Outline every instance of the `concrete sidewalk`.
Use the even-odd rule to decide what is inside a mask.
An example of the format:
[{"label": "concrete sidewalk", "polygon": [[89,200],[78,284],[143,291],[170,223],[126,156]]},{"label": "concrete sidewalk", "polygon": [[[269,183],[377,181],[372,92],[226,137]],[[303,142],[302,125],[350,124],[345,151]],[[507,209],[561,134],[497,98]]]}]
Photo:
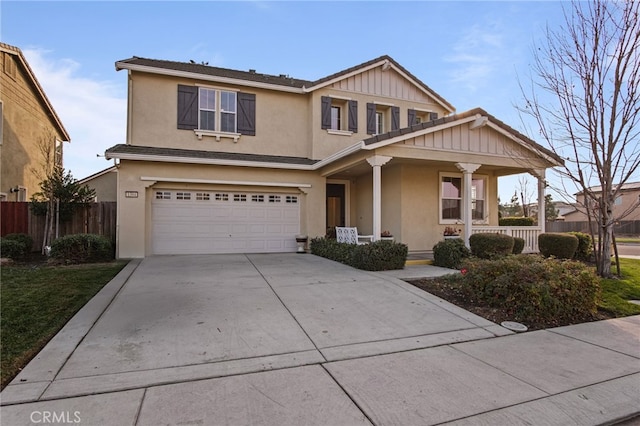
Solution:
[{"label": "concrete sidewalk", "polygon": [[360,271],[312,255],[278,254],[266,255],[174,256],[154,257],[133,261],[73,318],[1,394],[2,425],[42,424],[44,414],[62,423],[101,425],[211,424],[322,425],[371,424],[379,425],[474,424],[605,424],[640,415],[640,316],[516,334],[405,283],[398,279],[453,272],[428,266],[414,266],[402,271],[378,273]]}]

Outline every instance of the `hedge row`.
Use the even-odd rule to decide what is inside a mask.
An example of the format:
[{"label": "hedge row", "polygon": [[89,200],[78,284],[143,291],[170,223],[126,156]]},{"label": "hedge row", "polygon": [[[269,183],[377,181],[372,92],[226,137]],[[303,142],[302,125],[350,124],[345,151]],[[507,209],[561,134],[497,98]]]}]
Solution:
[{"label": "hedge row", "polygon": [[359,245],[343,243],[338,243],[335,239],[321,238],[313,238],[310,243],[310,253],[323,257],[363,270],[375,271],[403,269],[408,255],[408,248],[406,244],[383,240],[374,242],[369,244]]},{"label": "hedge row", "polygon": [[74,234],[62,237],[56,240],[52,243],[50,256],[55,262],[69,264],[99,262],[112,260],[114,256],[112,244],[107,238],[99,235],[91,234]]},{"label": "hedge row", "polygon": [[3,257],[18,260],[25,258],[30,254],[33,244],[33,240],[29,235],[22,233],[16,233],[12,234],[8,234],[0,239],[0,255]]}]

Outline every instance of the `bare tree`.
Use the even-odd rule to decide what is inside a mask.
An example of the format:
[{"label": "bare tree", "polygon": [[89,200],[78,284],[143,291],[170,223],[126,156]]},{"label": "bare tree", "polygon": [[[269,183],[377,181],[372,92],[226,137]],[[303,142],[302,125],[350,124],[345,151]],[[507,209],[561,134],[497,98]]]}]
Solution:
[{"label": "bare tree", "polygon": [[533,196],[531,188],[529,186],[529,181],[526,175],[521,175],[518,179],[518,188],[522,205],[523,217],[530,217],[532,200]]},{"label": "bare tree", "polygon": [[565,160],[564,167],[556,169],[563,179],[564,195],[569,194],[566,183],[572,183],[584,196],[589,221],[597,225],[596,261],[598,275],[605,277],[611,276],[611,248],[614,241],[613,228],[616,221],[622,219],[622,215],[614,216],[613,205],[624,184],[638,177],[640,161],[640,95],[638,84],[640,77],[640,1],[618,1],[596,0],[585,2],[574,0],[565,12],[565,23],[557,30],[547,29],[545,40],[534,52],[533,77],[529,88],[521,87],[525,103],[517,109],[533,118],[539,129],[540,137],[544,139],[551,150]]}]

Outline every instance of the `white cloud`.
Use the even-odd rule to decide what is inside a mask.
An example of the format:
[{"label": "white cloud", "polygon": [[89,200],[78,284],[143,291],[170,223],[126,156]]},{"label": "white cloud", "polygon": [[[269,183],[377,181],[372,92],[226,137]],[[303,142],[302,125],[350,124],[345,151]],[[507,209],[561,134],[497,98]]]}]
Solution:
[{"label": "white cloud", "polygon": [[453,83],[461,85],[468,90],[474,92],[487,84],[502,62],[501,57],[504,46],[502,35],[496,30],[495,25],[483,25],[477,24],[462,32],[462,37],[453,45],[453,53],[445,57],[445,61],[454,64],[455,68],[450,75]]},{"label": "white cloud", "polygon": [[103,155],[106,149],[118,143],[125,143],[126,131],[126,82],[104,81],[93,80],[80,75],[81,64],[71,59],[51,59],[51,52],[39,49],[24,49],[23,53],[70,136],[71,143],[65,144],[64,157],[64,166],[78,180],[112,165],[110,161],[96,155]]}]

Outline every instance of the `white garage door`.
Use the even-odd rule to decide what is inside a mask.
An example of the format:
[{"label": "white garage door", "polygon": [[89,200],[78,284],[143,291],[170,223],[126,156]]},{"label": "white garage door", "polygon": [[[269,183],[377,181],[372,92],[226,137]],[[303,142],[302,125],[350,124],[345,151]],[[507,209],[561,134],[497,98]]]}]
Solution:
[{"label": "white garage door", "polygon": [[229,192],[181,190],[154,190],[154,198],[152,202],[152,250],[154,254],[203,254],[236,253],[287,252],[296,251],[295,235],[299,233],[300,227],[299,199],[297,195],[270,193]]}]

